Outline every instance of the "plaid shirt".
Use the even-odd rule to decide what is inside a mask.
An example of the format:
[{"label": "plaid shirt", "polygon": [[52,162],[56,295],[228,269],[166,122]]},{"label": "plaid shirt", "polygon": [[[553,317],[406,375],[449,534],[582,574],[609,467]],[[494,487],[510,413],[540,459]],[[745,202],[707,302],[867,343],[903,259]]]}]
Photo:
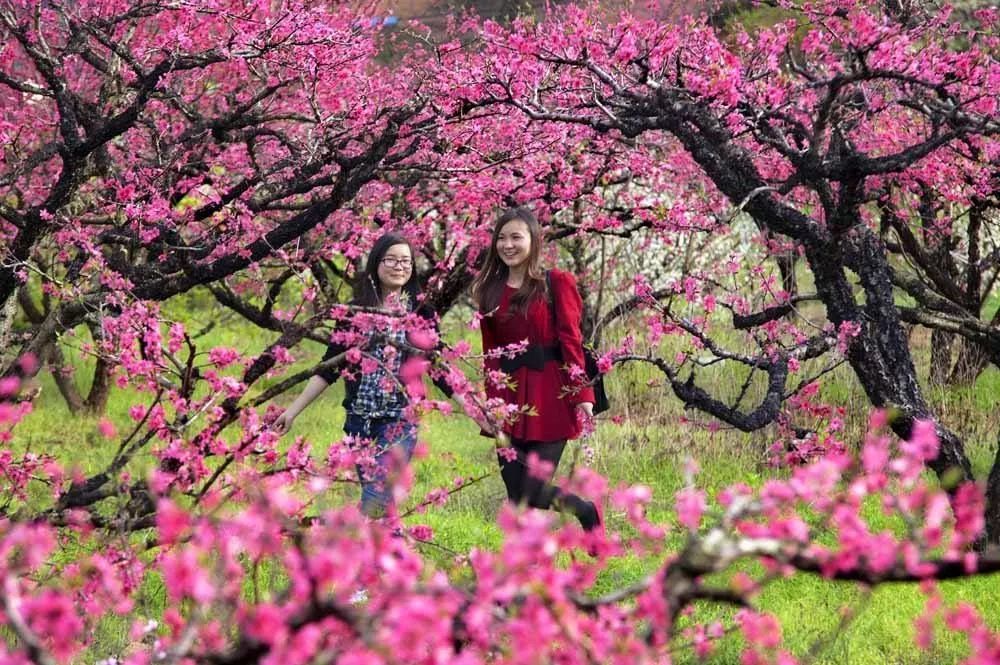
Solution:
[{"label": "plaid shirt", "polygon": [[[361,374],[356,395],[349,409],[350,413],[367,418],[400,418],[409,401],[397,378],[401,367],[404,352],[401,346],[407,342],[406,330],[394,330],[386,333],[370,334],[368,343],[369,355],[381,363],[373,372]],[[389,360],[385,359],[384,349],[390,345],[395,347],[395,352]]]}]

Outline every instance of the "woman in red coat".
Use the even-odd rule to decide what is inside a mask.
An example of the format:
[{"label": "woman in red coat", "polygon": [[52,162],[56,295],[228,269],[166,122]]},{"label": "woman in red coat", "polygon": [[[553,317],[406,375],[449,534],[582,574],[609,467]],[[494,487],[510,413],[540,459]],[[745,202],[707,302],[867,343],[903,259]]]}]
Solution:
[{"label": "woman in red coat", "polygon": [[[573,512],[585,529],[591,530],[601,525],[597,505],[550,484],[567,440],[581,435],[581,421],[593,418],[594,395],[581,368],[585,367],[580,326],[582,303],[572,274],[552,269],[547,277],[540,265],[542,231],[534,215],[528,209],[516,208],[503,212],[495,226],[485,263],[471,290],[482,316],[481,329],[487,376],[487,395],[522,408],[517,418],[501,426],[517,455],[515,460],[497,453],[509,500],[538,508],[551,508]],[[532,453],[551,465],[551,470],[540,478],[529,472],[527,461]],[[489,352],[527,342],[527,348],[513,357],[491,358]],[[499,370],[509,377],[502,384],[490,379]]]}]

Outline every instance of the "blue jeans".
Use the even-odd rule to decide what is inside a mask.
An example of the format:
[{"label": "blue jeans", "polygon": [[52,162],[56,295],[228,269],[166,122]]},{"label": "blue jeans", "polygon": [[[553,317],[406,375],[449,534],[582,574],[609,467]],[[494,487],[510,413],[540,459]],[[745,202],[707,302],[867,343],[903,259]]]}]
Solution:
[{"label": "blue jeans", "polygon": [[417,440],[417,425],[406,421],[394,418],[368,418],[354,414],[348,413],[344,425],[344,432],[348,435],[370,441],[374,448],[373,452],[374,464],[358,464],[357,469],[362,491],[360,508],[363,513],[370,516],[380,516],[392,501],[391,482],[386,482],[394,465],[400,465],[408,463],[412,456]]}]

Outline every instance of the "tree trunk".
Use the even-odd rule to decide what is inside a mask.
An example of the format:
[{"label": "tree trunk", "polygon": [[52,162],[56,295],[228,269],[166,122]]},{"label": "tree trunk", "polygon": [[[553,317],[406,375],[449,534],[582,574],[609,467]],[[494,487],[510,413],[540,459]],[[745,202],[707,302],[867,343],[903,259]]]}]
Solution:
[{"label": "tree trunk", "polygon": [[53,341],[46,350],[44,360],[49,365],[53,379],[70,412],[75,415],[81,413],[84,409],[84,401],[76,385],[74,368],[66,363],[65,358],[59,345],[58,341]]},{"label": "tree trunk", "polygon": [[[453,267],[441,280],[429,295],[431,305],[434,307],[439,316],[443,317],[467,290],[471,277],[468,262],[469,247],[465,247],[456,259]],[[481,254],[478,261],[480,264],[484,254]]]},{"label": "tree trunk", "polygon": [[952,365],[952,353],[955,341],[954,335],[945,331],[933,330],[931,336],[930,361],[928,373],[928,381],[931,386],[942,386],[947,384]]},{"label": "tree trunk", "polygon": [[0,308],[0,368],[5,368],[13,364],[14,359],[13,352],[16,347],[13,339],[14,329],[13,331],[14,321],[17,311],[17,299],[13,297],[9,297]]},{"label": "tree trunk", "polygon": [[989,352],[980,345],[969,340],[962,340],[959,350],[958,356],[948,380],[948,385],[959,386],[968,386],[974,384],[978,377],[989,363]]},{"label": "tree trunk", "polygon": [[[817,291],[826,306],[829,320],[839,326],[845,323],[860,324],[860,331],[848,347],[848,360],[873,406],[879,408],[894,408],[898,413],[891,423],[894,434],[909,439],[915,420],[927,419],[936,421],[940,444],[938,456],[928,464],[951,491],[963,481],[975,479],[960,437],[943,426],[930,410],[919,385],[906,334],[895,303],[890,269],[884,244],[868,229],[859,223],[848,234],[823,246],[808,246],[807,259],[816,279]],[[864,305],[859,307],[844,271],[846,264],[859,276],[865,297]]]},{"label": "tree trunk", "polygon": [[92,384],[84,403],[84,408],[88,414],[104,415],[113,383],[111,382],[112,366],[103,358],[99,358],[96,362]]},{"label": "tree trunk", "polygon": [[[791,251],[775,256],[775,260],[779,269],[782,281],[782,287],[789,298],[795,297],[798,293],[797,276],[795,270],[797,256],[797,252]],[[788,316],[795,316],[791,311]]]},{"label": "tree trunk", "polygon": [[[92,383],[84,405],[87,412],[93,414],[103,414],[106,408],[112,385],[111,377],[113,366],[104,356],[98,356],[95,366]],[[88,322],[89,329],[96,348],[100,348],[103,336],[100,324],[95,322]]]}]

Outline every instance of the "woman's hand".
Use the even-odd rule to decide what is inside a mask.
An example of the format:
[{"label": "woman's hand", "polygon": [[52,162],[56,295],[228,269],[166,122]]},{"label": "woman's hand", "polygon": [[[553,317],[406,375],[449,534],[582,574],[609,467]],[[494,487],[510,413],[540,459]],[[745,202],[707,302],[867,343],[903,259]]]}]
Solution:
[{"label": "woman's hand", "polygon": [[487,418],[480,411],[473,410],[469,415],[476,423],[485,434],[492,436],[496,436],[496,430]]},{"label": "woman's hand", "polygon": [[280,435],[287,433],[291,428],[296,417],[323,392],[329,384],[325,379],[315,374],[309,380],[306,386],[296,399],[276,418],[270,423],[270,429]]},{"label": "woman's hand", "polygon": [[474,420],[483,432],[491,436],[495,435],[495,429],[486,416],[483,410],[471,400],[467,399],[462,395],[456,395],[454,399],[460,405],[467,416]]},{"label": "woman's hand", "polygon": [[280,435],[286,434],[291,428],[296,416],[289,410],[285,410],[271,423],[270,428],[271,430],[276,432]]}]

